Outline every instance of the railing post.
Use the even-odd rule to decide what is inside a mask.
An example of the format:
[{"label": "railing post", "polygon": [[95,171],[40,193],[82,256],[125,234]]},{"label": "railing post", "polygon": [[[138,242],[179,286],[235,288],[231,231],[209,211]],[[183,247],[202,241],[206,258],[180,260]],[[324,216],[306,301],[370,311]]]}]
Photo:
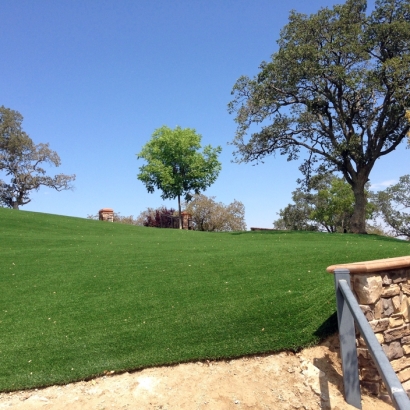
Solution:
[{"label": "railing post", "polygon": [[334,273],[336,297],[338,325],[339,329],[340,348],[342,361],[344,388],[346,402],[355,407],[361,410],[361,396],[358,369],[358,365],[354,319],[345,301],[344,297],[339,288],[339,280],[345,280],[350,285],[350,273],[348,269],[335,269]]}]

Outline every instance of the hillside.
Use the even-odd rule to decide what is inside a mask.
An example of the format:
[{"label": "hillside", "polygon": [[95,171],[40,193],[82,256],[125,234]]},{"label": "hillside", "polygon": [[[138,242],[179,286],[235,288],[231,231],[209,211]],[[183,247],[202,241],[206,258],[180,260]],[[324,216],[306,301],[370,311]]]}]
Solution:
[{"label": "hillside", "polygon": [[299,232],[264,232],[212,233],[146,228],[75,218],[5,209],[0,209],[1,258],[0,275],[2,293],[0,297],[0,359],[2,366],[0,377],[0,391],[64,383],[103,374],[107,370],[123,371],[158,365],[196,360],[237,357],[246,354],[299,349],[316,343],[335,329],[333,277],[324,271],[330,264],[406,255],[410,254],[410,243],[383,237]]}]

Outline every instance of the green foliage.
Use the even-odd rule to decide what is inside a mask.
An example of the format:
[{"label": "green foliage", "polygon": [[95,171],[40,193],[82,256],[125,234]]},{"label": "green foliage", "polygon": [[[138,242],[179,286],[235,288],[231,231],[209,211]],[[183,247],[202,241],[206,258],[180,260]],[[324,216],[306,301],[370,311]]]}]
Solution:
[{"label": "green foliage", "polygon": [[409,242],[369,235],[363,236],[298,232],[265,232],[215,233],[166,229],[148,229],[143,227],[5,209],[0,209],[0,247],[2,254],[0,271],[0,304],[0,391],[16,390],[69,382],[103,374],[108,370],[119,372],[152,366],[198,360],[236,357],[242,355],[302,348],[316,343],[327,334],[335,330],[335,322],[323,332],[323,326],[335,312],[333,276],[324,271],[330,264],[409,255]]},{"label": "green foliage", "polygon": [[[291,194],[294,204],[290,204],[279,212],[280,219],[273,223],[277,229],[316,231],[314,230],[325,230],[330,233],[339,232],[350,232],[350,222],[354,209],[355,198],[349,185],[343,179],[326,175],[319,175],[311,178],[310,182],[306,189],[299,188]],[[375,211],[375,205],[369,201],[366,206],[366,219],[370,219]]]},{"label": "green foliage", "polygon": [[280,210],[279,213],[280,218],[273,223],[274,227],[280,230],[303,231],[318,231],[319,228],[317,223],[311,220],[311,215],[313,208],[313,195],[305,192],[299,189],[298,189],[292,193],[293,204],[288,204],[285,208]]},{"label": "green foliage", "polygon": [[191,201],[185,204],[185,209],[192,217],[192,221],[196,230],[217,232],[230,231],[242,231],[246,230],[245,215],[245,206],[239,201],[235,200],[231,203],[227,205],[215,201],[215,197],[208,197],[202,194],[198,195],[195,195]]},{"label": "green foliage", "polygon": [[399,182],[389,187],[385,190],[379,192],[375,195],[375,199],[381,214],[385,222],[393,229],[393,233],[397,236],[405,236],[410,239],[410,175],[405,175],[399,178]]},{"label": "green foliage", "polygon": [[198,194],[214,183],[221,169],[221,165],[217,158],[221,151],[221,147],[213,148],[209,145],[205,146],[202,153],[198,151],[201,147],[201,136],[193,129],[177,127],[173,130],[166,126],[164,126],[154,131],[151,139],[137,155],[138,159],[143,159],[148,163],[139,168],[138,179],[143,182],[149,192],[153,192],[156,188],[162,191],[161,198],[166,199],[178,198],[179,210],[180,214],[180,198],[183,194],[188,202],[194,194]]},{"label": "green foliage", "polygon": [[[365,187],[372,169],[377,159],[392,152],[405,138],[410,129],[410,124],[406,117],[406,107],[410,107],[410,3],[406,0],[377,0],[375,9],[370,15],[366,15],[366,1],[347,0],[345,4],[335,5],[332,9],[324,8],[309,16],[292,11],[287,25],[282,29],[278,43],[279,51],[272,55],[271,61],[261,63],[259,74],[255,78],[241,77],[233,88],[234,100],[229,104],[230,113],[236,113],[237,131],[233,144],[237,147],[236,158],[239,162],[261,161],[265,156],[278,152],[291,160],[298,159],[302,150],[309,153],[300,168],[307,180],[314,174],[339,171],[351,186],[355,197],[355,206],[351,221],[352,232],[365,232],[366,206]],[[249,131],[255,124],[261,129],[247,138]]]},{"label": "green foliage", "polygon": [[53,177],[46,175],[46,171],[42,164],[46,163],[58,167],[61,162],[58,154],[50,149],[48,144],[41,144],[35,145],[29,136],[22,130],[21,125],[23,118],[19,112],[8,109],[3,106],[0,109],[0,169],[9,179],[8,183],[0,179],[0,204],[10,208],[19,209],[19,206],[25,205],[31,201],[30,196],[31,191],[37,191],[42,185],[59,191],[73,188],[71,182],[75,180],[75,175],[70,175],[59,174]]}]

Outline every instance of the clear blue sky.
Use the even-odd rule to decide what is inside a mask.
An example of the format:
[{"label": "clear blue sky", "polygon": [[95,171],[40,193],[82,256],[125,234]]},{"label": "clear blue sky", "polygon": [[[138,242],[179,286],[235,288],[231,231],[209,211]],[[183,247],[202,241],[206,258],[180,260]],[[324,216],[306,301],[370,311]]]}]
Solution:
[{"label": "clear blue sky", "polygon": [[[203,144],[222,145],[222,171],[216,183],[204,192],[227,204],[235,199],[245,203],[247,226],[271,227],[277,212],[291,201],[291,191],[296,188],[296,180],[300,175],[297,162],[287,162],[282,156],[271,157],[259,166],[231,163],[233,146],[226,145],[233,139],[236,127],[233,116],[227,112],[231,89],[241,75],[256,75],[260,63],[276,51],[280,30],[286,23],[291,9],[311,14],[323,6],[330,6],[339,2],[327,0],[290,0],[286,1],[268,0],[156,0],[2,0],[1,7],[0,45],[3,56],[0,61],[0,104],[18,111],[24,116],[23,128],[36,143],[47,142],[61,156],[62,166],[49,171],[77,175],[74,191],[56,192],[45,187],[32,195],[32,202],[21,209],[25,210],[83,217],[97,213],[101,207],[110,207],[124,215],[137,215],[147,207],[176,206],[176,201],[161,201],[160,192],[148,194],[136,177],[142,162],[137,160],[135,155],[150,138],[154,130],[164,125],[194,128],[203,136]],[[380,187],[409,172],[409,153],[404,144],[400,149],[379,161],[371,176],[372,185]]]}]

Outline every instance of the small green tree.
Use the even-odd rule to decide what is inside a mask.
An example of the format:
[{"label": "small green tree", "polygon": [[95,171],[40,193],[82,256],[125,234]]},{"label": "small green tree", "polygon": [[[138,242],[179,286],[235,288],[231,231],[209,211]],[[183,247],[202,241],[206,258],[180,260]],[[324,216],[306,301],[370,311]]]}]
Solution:
[{"label": "small green tree", "polygon": [[220,146],[213,148],[209,145],[203,147],[203,152],[198,152],[201,148],[201,137],[194,129],[177,127],[173,130],[166,125],[154,131],[151,139],[137,155],[137,159],[143,159],[148,163],[139,168],[140,172],[137,178],[144,183],[149,193],[154,192],[155,188],[162,190],[162,199],[178,199],[179,225],[182,230],[181,203],[181,196],[184,196],[186,201],[190,200],[193,194],[198,194],[214,183],[221,169],[221,164],[218,160],[218,155],[222,150]]}]

